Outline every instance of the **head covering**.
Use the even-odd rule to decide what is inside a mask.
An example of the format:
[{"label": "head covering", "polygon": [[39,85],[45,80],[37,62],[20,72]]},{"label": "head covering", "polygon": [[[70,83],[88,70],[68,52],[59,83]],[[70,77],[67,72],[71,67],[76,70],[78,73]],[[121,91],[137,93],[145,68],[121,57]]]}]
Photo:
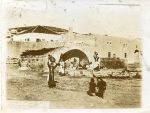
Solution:
[{"label": "head covering", "polygon": [[56,60],[52,55],[48,55],[48,57],[51,62],[55,62]]}]

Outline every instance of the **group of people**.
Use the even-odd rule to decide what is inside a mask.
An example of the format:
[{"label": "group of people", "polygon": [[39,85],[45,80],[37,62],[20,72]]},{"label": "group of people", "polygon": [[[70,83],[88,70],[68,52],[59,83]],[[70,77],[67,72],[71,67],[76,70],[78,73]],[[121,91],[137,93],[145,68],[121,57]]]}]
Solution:
[{"label": "group of people", "polygon": [[95,78],[97,79],[97,83],[96,84],[94,78],[91,78],[91,80],[89,84],[89,90],[87,92],[88,95],[93,96],[97,96],[103,98],[104,97],[104,93],[106,89],[106,83],[102,78],[98,77],[99,78]]},{"label": "group of people", "polygon": [[[88,95],[93,96],[94,96],[94,95],[102,98],[104,97],[104,93],[106,89],[106,82],[101,78],[99,77],[95,78],[97,77],[92,77],[89,83],[89,90],[87,92]],[[59,72],[64,73],[64,69],[63,71],[64,66],[62,58],[60,56],[61,61],[60,59],[60,63],[56,63],[55,60],[55,58],[50,55],[48,57],[48,62],[47,62],[49,70],[48,82],[48,86],[51,88],[56,86],[56,81],[54,79],[54,69],[59,65],[62,69],[63,70]],[[96,61],[98,60],[96,56],[98,55],[95,55],[95,59]],[[94,79],[96,78],[97,80],[95,84],[95,81]]]}]

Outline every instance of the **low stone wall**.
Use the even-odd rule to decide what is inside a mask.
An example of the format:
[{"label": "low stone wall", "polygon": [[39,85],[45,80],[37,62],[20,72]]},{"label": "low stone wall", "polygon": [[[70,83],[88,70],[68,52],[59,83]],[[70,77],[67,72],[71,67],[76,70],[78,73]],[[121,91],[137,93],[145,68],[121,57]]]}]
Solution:
[{"label": "low stone wall", "polygon": [[66,70],[66,75],[74,77],[83,77],[81,76],[89,77],[93,77],[93,75],[96,77],[111,78],[141,78],[141,72],[135,72],[137,71],[133,72],[122,72],[122,70],[105,70],[95,71],[93,72],[89,70]]}]

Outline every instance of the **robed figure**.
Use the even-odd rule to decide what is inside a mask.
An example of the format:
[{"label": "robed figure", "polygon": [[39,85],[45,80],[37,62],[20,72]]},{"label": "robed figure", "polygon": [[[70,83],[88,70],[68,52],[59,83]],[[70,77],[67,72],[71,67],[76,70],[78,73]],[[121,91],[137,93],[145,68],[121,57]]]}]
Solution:
[{"label": "robed figure", "polygon": [[47,64],[49,69],[48,82],[48,86],[51,88],[56,86],[56,83],[54,79],[54,71],[57,66],[56,62],[54,61],[56,61],[54,57],[50,55],[48,55],[48,60]]},{"label": "robed figure", "polygon": [[93,56],[96,63],[97,61],[98,63],[99,57],[97,51],[96,53],[95,51]]},{"label": "robed figure", "polygon": [[91,78],[90,82],[89,83],[89,91],[88,89],[87,93],[89,96],[94,96],[96,92],[96,84],[94,80],[94,78]]},{"label": "robed figure", "polygon": [[97,96],[103,98],[104,97],[104,93],[106,89],[106,83],[102,78],[98,77],[97,80],[97,86],[98,92],[96,94]]}]

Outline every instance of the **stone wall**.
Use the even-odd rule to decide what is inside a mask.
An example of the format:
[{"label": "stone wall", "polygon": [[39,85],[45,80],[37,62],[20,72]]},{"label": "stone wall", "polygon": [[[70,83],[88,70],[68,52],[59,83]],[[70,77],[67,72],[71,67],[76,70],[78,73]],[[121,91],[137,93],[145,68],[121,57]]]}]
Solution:
[{"label": "stone wall", "polygon": [[[47,41],[37,42],[21,42],[9,41],[8,44],[7,48],[8,54],[7,56],[12,57],[19,57],[21,53],[27,50],[36,50],[44,48],[48,48],[63,47],[67,47],[69,51],[72,48],[79,48],[85,52],[88,53],[88,56],[92,57],[94,53],[94,51],[97,51],[99,55],[100,58],[107,58],[108,56],[108,52],[110,52],[112,58],[115,54],[115,57],[117,57],[121,59],[125,59],[129,62],[128,63],[134,62],[135,58],[135,57],[134,53],[135,49],[139,49],[141,52],[141,41],[140,39],[128,40],[130,39],[119,38],[107,36],[95,35],[86,35],[76,34],[78,35],[72,34],[68,34],[70,35],[64,35],[65,40],[62,42],[57,41],[51,42]],[[127,55],[126,59],[125,57],[125,52]],[[71,38],[68,38],[69,37]]]}]

